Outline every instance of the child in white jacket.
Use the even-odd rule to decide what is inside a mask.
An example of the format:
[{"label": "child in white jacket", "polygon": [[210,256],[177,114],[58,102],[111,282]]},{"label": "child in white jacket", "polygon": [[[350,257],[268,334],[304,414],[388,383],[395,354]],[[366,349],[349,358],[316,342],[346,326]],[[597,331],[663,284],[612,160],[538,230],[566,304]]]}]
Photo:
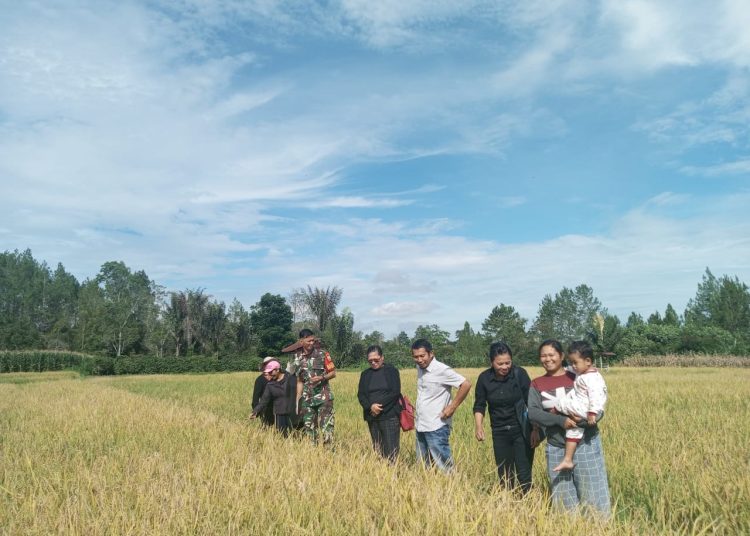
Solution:
[{"label": "child in white jacket", "polygon": [[[573,390],[569,391],[564,397],[556,398],[546,393],[542,393],[543,399],[543,407],[553,408],[561,414],[585,416],[588,424],[593,425],[604,409],[607,399],[607,388],[603,377],[593,365],[593,351],[587,343],[569,351],[568,360],[577,374]],[[552,471],[572,470],[575,466],[573,459],[577,446],[583,436],[583,429],[578,427],[566,430],[566,440],[565,455],[561,463],[556,466]]]}]

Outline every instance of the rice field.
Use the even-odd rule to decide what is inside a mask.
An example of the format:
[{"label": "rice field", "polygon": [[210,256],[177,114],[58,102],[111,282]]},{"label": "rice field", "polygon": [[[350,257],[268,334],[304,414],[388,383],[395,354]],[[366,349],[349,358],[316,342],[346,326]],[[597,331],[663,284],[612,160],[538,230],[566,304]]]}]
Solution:
[{"label": "rice field", "polygon": [[[336,399],[336,447],[334,452],[299,439],[284,439],[247,420],[254,373],[175,376],[92,377],[81,379],[71,372],[0,374],[0,534],[488,534],[750,534],[750,369],[613,368],[606,374],[611,400],[601,429],[616,514],[608,524],[554,511],[548,505],[543,448],[536,451],[533,492],[522,498],[499,487],[489,442],[479,443],[473,438],[472,394],[456,413],[452,442],[458,470],[451,478],[416,466],[413,432],[402,435],[402,454],[395,468],[375,457],[356,397],[358,372],[340,372],[332,383]],[[401,371],[404,392],[414,398],[415,371]],[[465,369],[460,371],[474,382],[481,370]],[[530,368],[532,378],[542,369]]]}]

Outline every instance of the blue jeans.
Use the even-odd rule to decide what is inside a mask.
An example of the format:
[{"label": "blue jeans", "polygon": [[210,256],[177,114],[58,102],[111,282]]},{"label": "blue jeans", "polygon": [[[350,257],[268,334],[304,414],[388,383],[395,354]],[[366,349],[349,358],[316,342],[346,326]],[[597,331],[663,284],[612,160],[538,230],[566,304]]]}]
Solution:
[{"label": "blue jeans", "polygon": [[598,434],[591,438],[582,440],[578,445],[573,460],[576,465],[572,471],[564,471],[556,472],[552,470],[564,457],[565,448],[553,446],[548,443],[546,450],[548,475],[550,479],[553,504],[566,510],[573,510],[582,509],[596,512],[604,518],[608,518],[611,514],[611,508],[607,474],[600,437]]},{"label": "blue jeans", "polygon": [[442,471],[448,473],[454,468],[454,461],[451,452],[449,441],[451,426],[446,424],[442,427],[434,431],[426,432],[416,432],[416,445],[417,459],[427,466],[433,465]]}]

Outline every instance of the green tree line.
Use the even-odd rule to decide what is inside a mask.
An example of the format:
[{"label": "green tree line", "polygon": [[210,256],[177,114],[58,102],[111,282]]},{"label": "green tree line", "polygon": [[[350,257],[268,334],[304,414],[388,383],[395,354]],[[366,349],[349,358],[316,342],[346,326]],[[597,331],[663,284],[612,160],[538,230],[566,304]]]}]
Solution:
[{"label": "green tree line", "polygon": [[416,338],[429,338],[439,356],[454,366],[483,366],[487,347],[493,340],[506,340],[521,362],[535,361],[536,347],[545,337],[567,341],[588,338],[599,352],[614,359],[640,354],[669,354],[698,353],[747,355],[750,351],[750,290],[735,276],[714,276],[708,268],[681,316],[669,303],[663,312],[656,311],[647,318],[633,312],[624,323],[604,307],[590,286],[564,287],[556,294],[544,296],[533,321],[522,317],[513,306],[502,303],[492,308],[478,330],[465,321],[463,328],[452,334],[433,324],[418,326],[413,334],[402,333],[388,339],[380,332],[363,333],[354,329],[354,316],[347,306],[339,310],[344,291],[337,287],[320,288],[308,286],[292,290],[288,297],[267,293],[248,309],[235,298],[229,305],[212,297],[202,288],[168,291],[149,278],[145,271],[133,271],[120,261],[105,262],[97,275],[80,282],[60,264],[53,270],[27,250],[0,253],[0,350],[46,349],[71,351],[110,357],[183,358],[206,356],[215,358],[277,356],[282,347],[294,341],[296,331],[304,326],[315,329],[340,366],[362,365],[367,346],[380,343],[392,363],[411,365],[410,344]]}]

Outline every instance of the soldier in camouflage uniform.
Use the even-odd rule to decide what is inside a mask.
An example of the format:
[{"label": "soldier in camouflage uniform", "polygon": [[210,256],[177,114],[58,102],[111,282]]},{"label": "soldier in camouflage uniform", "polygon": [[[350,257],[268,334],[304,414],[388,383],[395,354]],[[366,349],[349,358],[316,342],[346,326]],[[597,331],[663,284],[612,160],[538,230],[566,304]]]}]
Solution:
[{"label": "soldier in camouflage uniform", "polygon": [[298,397],[300,397],[300,414],[303,420],[305,432],[316,444],[321,437],[324,444],[330,444],[333,438],[334,422],[333,394],[328,381],[336,376],[335,367],[328,353],[320,349],[318,342],[310,329],[302,329],[299,334],[303,350],[299,360],[298,379]]}]

